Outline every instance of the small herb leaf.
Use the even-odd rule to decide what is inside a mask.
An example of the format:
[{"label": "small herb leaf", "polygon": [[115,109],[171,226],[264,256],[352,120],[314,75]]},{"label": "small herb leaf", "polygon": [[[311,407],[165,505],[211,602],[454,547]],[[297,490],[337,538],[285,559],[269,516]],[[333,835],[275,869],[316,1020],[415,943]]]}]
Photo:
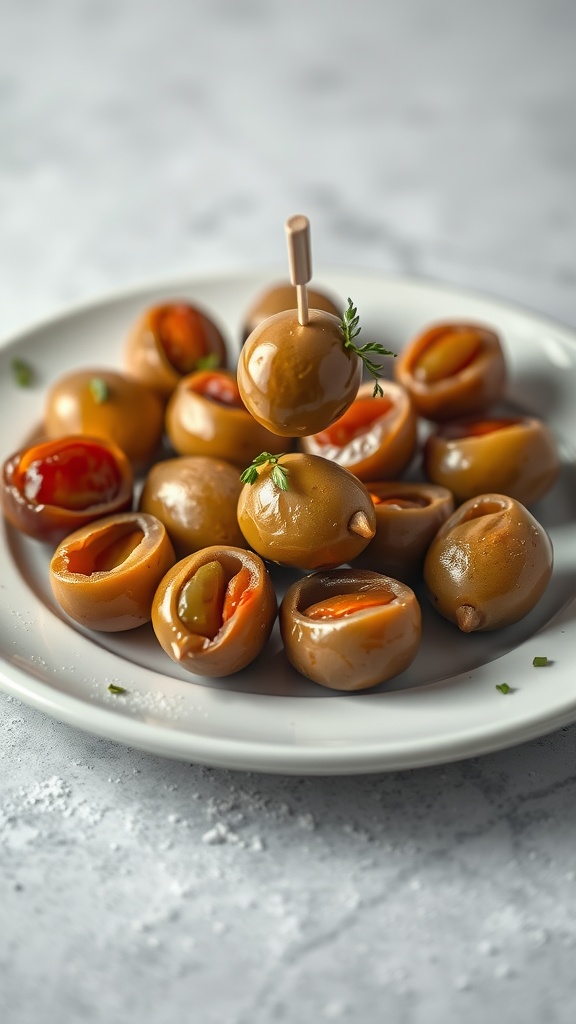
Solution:
[{"label": "small herb leaf", "polygon": [[117,695],[122,695],[127,693],[128,691],[124,688],[115,684],[110,683],[107,688],[110,693]]},{"label": "small herb leaf", "polygon": [[506,682],[501,684],[496,684],[496,688],[500,693],[504,694],[508,694],[512,692],[511,688]]},{"label": "small herb leaf", "polygon": [[97,404],[101,404],[107,401],[110,397],[110,393],[108,385],[104,379],[99,377],[92,377],[89,383],[90,391],[94,400]]},{"label": "small herb leaf", "polygon": [[220,357],[217,352],[213,352],[201,357],[196,361],[195,368],[197,370],[206,370],[215,369],[220,366]]},{"label": "small herb leaf", "polygon": [[250,466],[242,472],[240,479],[242,483],[251,485],[255,483],[259,476],[257,468],[268,464],[272,467],[271,478],[275,485],[282,490],[288,490],[288,485],[287,478],[288,470],[278,465],[279,460],[285,453],[274,455],[268,452],[263,452],[255,458]]},{"label": "small herb leaf", "polygon": [[533,667],[546,667],[549,663],[548,658],[544,656],[545,657],[534,657],[533,662]]},{"label": "small herb leaf", "polygon": [[381,365],[369,358],[368,353],[375,353],[380,356],[393,356],[397,354],[386,349],[379,343],[369,342],[359,346],[354,343],[354,339],[360,334],[359,318],[357,311],[350,298],[348,298],[348,306],[344,313],[341,323],[341,327],[344,340],[344,347],[355,353],[362,361],[366,370],[375,381],[373,397],[383,397],[383,390],[378,382],[381,374]]},{"label": "small herb leaf", "polygon": [[17,385],[21,387],[28,387],[33,383],[34,374],[31,366],[25,361],[15,356],[11,363],[11,366],[13,377]]}]

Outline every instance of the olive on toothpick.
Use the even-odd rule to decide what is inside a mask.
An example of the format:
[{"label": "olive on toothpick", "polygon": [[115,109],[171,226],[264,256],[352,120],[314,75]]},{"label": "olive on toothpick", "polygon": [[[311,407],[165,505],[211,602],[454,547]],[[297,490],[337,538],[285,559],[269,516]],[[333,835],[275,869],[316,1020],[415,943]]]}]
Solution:
[{"label": "olive on toothpick", "polygon": [[342,319],[325,311],[309,309],[307,283],[312,277],[308,218],[300,215],[289,218],[286,224],[291,280],[296,287],[298,309],[277,313],[259,324],[248,338],[241,352],[237,372],[239,389],[243,402],[256,420],[275,434],[290,437],[306,436],[323,430],[343,414],[357,396],[364,366],[375,380],[374,394],[381,394],[378,378],[380,366],[373,361],[373,355],[392,355],[378,343],[355,344],[360,331],[357,311],[350,299]]}]

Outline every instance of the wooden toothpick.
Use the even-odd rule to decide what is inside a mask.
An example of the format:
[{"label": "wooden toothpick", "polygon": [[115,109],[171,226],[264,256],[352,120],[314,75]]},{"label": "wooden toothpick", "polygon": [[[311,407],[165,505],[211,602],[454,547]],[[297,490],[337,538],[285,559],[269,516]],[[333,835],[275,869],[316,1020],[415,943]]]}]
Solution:
[{"label": "wooden toothpick", "polygon": [[286,220],[285,227],[287,239],[291,283],[296,286],[298,310],[298,320],[301,325],[306,325],[309,321],[307,288],[306,287],[312,276],[310,240],[310,227],[308,218],[302,215],[295,215]]}]

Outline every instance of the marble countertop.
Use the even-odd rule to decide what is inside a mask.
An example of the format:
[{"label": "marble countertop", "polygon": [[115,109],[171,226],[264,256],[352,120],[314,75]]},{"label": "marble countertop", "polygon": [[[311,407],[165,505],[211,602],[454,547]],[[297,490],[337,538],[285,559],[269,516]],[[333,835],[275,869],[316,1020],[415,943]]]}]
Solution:
[{"label": "marble countertop", "polygon": [[[0,0],[0,335],[5,336],[79,301],[143,281],[282,262],[284,218],[305,211],[312,221],[315,263],[423,276],[504,296],[576,327],[575,284],[576,67],[573,57],[576,10],[569,0],[491,0],[474,6],[455,1],[295,0],[289,6],[269,0],[123,0]],[[511,1024],[572,1022],[576,1011],[575,726],[514,749],[448,766],[353,778],[299,778],[226,771],[164,760],[73,730],[0,693],[0,1016],[5,1024],[198,1021],[209,1024],[321,1021],[480,1022],[497,1017]]]}]

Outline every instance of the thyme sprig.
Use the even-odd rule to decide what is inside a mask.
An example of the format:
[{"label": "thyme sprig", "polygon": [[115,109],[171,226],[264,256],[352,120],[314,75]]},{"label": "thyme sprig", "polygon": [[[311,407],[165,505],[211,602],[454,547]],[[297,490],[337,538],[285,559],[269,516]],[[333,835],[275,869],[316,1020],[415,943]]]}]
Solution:
[{"label": "thyme sprig", "polygon": [[268,452],[263,452],[255,458],[250,466],[242,472],[240,479],[242,483],[251,485],[255,483],[258,478],[258,468],[267,464],[272,465],[271,479],[278,488],[285,491],[288,490],[288,482],[287,477],[289,470],[279,465],[279,460],[285,453],[274,455]]},{"label": "thyme sprig", "polygon": [[351,298],[348,298],[348,306],[342,318],[341,325],[344,341],[344,346],[354,352],[362,361],[365,368],[375,381],[373,393],[373,397],[383,397],[383,391],[379,381],[381,374],[381,365],[373,361],[368,353],[375,353],[381,356],[393,356],[397,354],[386,349],[379,343],[371,342],[358,346],[354,341],[361,331],[357,309],[353,304]]}]

